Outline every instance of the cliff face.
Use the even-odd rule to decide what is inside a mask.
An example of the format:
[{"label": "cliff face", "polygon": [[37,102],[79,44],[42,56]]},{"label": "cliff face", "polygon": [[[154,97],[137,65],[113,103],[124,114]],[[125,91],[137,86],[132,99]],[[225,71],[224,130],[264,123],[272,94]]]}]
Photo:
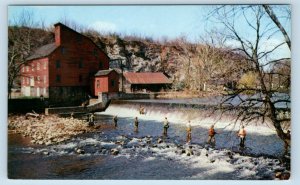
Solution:
[{"label": "cliff face", "polygon": [[111,59],[121,59],[125,65],[125,71],[146,72],[162,72],[172,79],[174,88],[182,89],[201,90],[208,84],[212,84],[216,85],[225,84],[231,81],[238,81],[242,73],[247,70],[247,65],[240,54],[234,53],[227,49],[221,48],[214,48],[210,46],[198,44],[192,44],[180,39],[174,40],[170,42],[155,42],[151,40],[136,38],[138,37],[127,37],[121,38],[117,35],[102,36],[97,33],[86,33],[86,36],[90,37],[94,42],[106,52]]},{"label": "cliff face", "polygon": [[123,39],[117,36],[102,36],[91,34],[86,35],[91,38],[94,42],[106,52],[111,59],[122,59],[124,64],[125,64],[126,70],[138,72],[163,72],[170,73],[169,67],[165,68],[164,63],[165,62],[162,57],[164,53],[164,46],[160,44],[152,42],[130,39]]}]

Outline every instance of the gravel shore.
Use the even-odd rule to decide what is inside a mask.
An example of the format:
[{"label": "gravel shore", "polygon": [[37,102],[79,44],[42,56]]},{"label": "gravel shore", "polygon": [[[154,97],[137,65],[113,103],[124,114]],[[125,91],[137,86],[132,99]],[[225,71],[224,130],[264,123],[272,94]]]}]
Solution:
[{"label": "gravel shore", "polygon": [[100,128],[97,126],[88,127],[88,121],[71,118],[63,118],[56,115],[41,115],[37,118],[33,117],[28,117],[27,119],[25,115],[8,115],[8,128],[9,132],[19,133],[26,137],[30,137],[32,143],[43,145],[49,145],[59,143],[69,139],[73,136],[84,133],[88,132],[92,132]]}]

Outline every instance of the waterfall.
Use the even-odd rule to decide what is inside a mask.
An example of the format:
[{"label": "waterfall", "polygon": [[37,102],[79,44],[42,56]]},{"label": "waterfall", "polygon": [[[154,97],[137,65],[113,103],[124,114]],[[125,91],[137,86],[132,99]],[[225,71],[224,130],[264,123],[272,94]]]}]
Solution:
[{"label": "waterfall", "polygon": [[[192,126],[198,126],[202,127],[207,128],[214,124],[216,128],[221,128],[229,130],[238,130],[241,122],[239,121],[234,125],[237,114],[235,110],[222,114],[221,110],[217,110],[210,106],[196,107],[192,105],[180,104],[163,103],[155,102],[129,101],[122,101],[114,103],[113,101],[105,111],[96,114],[109,115],[116,115],[119,117],[123,117],[132,118],[137,117],[141,120],[152,120],[162,122],[166,116],[171,124],[181,124],[185,125],[190,120]],[[274,129],[270,123],[267,122],[262,125],[259,124],[260,131],[265,133],[270,131],[274,132]],[[247,127],[249,131],[257,131],[257,122],[251,122]],[[139,108],[143,106],[145,110],[145,114],[141,115],[139,113]]]}]

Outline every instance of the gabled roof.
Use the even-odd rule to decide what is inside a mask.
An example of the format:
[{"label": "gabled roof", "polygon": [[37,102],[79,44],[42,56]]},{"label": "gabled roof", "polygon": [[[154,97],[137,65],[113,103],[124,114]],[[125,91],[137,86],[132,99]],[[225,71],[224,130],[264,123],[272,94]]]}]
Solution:
[{"label": "gabled roof", "polygon": [[131,84],[168,84],[172,83],[163,73],[157,72],[154,73],[150,72],[143,72],[139,73],[131,72],[128,72],[124,73],[124,75],[125,79]]},{"label": "gabled roof", "polygon": [[58,46],[55,45],[55,43],[52,43],[42,46],[34,51],[32,55],[31,55],[25,60],[31,60],[39,58],[45,57],[51,54]]},{"label": "gabled roof", "polygon": [[109,69],[107,70],[100,70],[93,76],[103,76],[107,75],[113,71],[117,72],[113,69]]}]

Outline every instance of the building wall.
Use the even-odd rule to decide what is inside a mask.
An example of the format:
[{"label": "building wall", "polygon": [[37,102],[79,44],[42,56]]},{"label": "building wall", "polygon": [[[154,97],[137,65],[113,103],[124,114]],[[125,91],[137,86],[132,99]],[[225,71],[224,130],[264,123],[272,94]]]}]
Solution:
[{"label": "building wall", "polygon": [[[109,73],[108,78],[108,82],[109,92],[119,92],[119,74],[115,71],[111,71],[113,72]],[[114,83],[112,86],[112,81],[114,81]]]},{"label": "building wall", "polygon": [[[109,58],[89,39],[80,34],[79,34],[64,26],[56,26],[55,34],[62,36],[59,38],[55,38],[60,40],[55,42],[61,44],[49,57],[50,64],[49,68],[50,70],[49,75],[50,73],[50,86],[89,86],[90,81],[95,73],[99,70],[104,70],[109,68]],[[58,75],[61,81],[57,80]]]},{"label": "building wall", "polygon": [[[101,50],[88,38],[80,34],[61,24],[55,24],[55,42],[58,47],[47,57],[40,59],[36,59],[28,62],[27,65],[31,65],[30,62],[36,67],[38,62],[41,63],[40,70],[29,71],[23,74],[27,77],[22,85],[22,92],[27,95],[34,96],[38,96],[42,94],[40,88],[46,88],[44,96],[49,96],[49,100],[52,104],[63,103],[66,105],[75,105],[86,100],[87,95],[94,93],[91,90],[90,85],[94,75],[98,70],[104,70],[109,69],[109,57]],[[41,80],[41,75],[45,76],[45,82],[41,83],[38,78]],[[36,79],[33,84],[30,84],[30,77]],[[46,67],[44,70],[44,63]],[[42,80],[44,80],[43,76]]]},{"label": "building wall", "polygon": [[44,97],[48,97],[49,77],[49,69],[48,65],[49,63],[48,58],[41,58],[36,60],[28,61],[26,64],[22,66],[21,71],[21,89],[22,95],[29,96],[38,96],[43,95]]},{"label": "building wall", "polygon": [[57,106],[74,106],[81,105],[84,101],[88,100],[88,92],[87,94],[88,87],[84,86],[75,86],[69,87],[71,86],[67,86],[63,87],[61,86],[59,87],[49,87],[49,96],[50,106],[54,107]]},{"label": "building wall", "polygon": [[108,76],[97,76],[99,77],[95,77],[94,86],[95,91],[94,95],[97,96],[99,96],[97,95],[101,92],[108,92]]},{"label": "building wall", "polygon": [[[113,71],[106,75],[102,76],[98,76],[94,78],[94,94],[92,95],[97,96],[101,92],[119,92],[119,76],[117,72]],[[115,82],[112,82],[113,81]]]}]

